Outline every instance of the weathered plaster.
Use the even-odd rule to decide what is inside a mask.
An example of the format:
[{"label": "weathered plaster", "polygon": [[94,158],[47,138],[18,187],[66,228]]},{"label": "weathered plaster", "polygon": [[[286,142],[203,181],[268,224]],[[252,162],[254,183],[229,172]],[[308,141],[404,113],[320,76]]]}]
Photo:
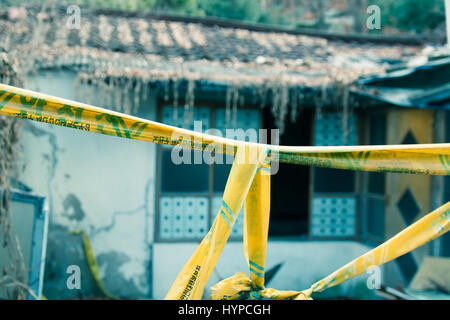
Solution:
[{"label": "weathered plaster", "polygon": [[[99,262],[101,275],[107,287],[112,293],[122,297],[139,298],[149,297],[151,289],[150,264],[150,247],[153,235],[154,197],[156,146],[148,143],[91,133],[86,133],[71,129],[27,121],[21,140],[22,150],[20,162],[25,166],[19,177],[20,181],[31,187],[33,191],[48,198],[50,214],[49,239],[48,247],[57,246],[66,241],[64,236],[55,237],[54,233],[59,228],[67,229],[69,233],[74,230],[83,229],[89,237],[95,254]],[[69,99],[75,99],[74,83],[75,74],[68,71],[42,72],[27,82],[27,88]],[[156,98],[151,90],[147,99],[143,101],[138,116],[153,120],[156,116]],[[64,288],[67,275],[59,269],[58,277],[53,278],[53,287],[57,281]],[[59,268],[65,268],[63,260],[56,263]],[[98,100],[95,105],[104,106]],[[58,260],[58,255],[54,253],[53,258]]]}]

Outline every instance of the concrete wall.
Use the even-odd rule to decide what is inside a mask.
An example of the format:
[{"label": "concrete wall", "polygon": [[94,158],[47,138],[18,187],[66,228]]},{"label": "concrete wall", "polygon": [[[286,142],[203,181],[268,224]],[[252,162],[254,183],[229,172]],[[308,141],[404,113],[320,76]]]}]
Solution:
[{"label": "concrete wall", "polygon": [[[155,180],[156,145],[148,143],[109,136],[83,132],[73,129],[25,121],[21,141],[22,148],[20,163],[20,181],[32,188],[34,192],[48,198],[50,215],[47,268],[44,294],[49,298],[64,298],[79,297],[80,293],[75,294],[65,286],[67,276],[65,272],[67,265],[61,257],[68,256],[71,264],[84,260],[82,252],[64,252],[75,239],[67,235],[74,230],[79,229],[86,231],[90,239],[100,267],[100,272],[107,288],[113,293],[125,297],[149,297],[151,285],[150,268],[150,245],[153,234]],[[27,88],[69,99],[75,99],[74,90],[75,74],[69,71],[41,72],[27,81]],[[156,100],[151,92],[148,101],[144,101],[138,116],[149,119],[156,118]],[[87,296],[95,294],[88,291],[84,292],[82,287],[82,295]],[[96,105],[103,106],[100,100]]]}]

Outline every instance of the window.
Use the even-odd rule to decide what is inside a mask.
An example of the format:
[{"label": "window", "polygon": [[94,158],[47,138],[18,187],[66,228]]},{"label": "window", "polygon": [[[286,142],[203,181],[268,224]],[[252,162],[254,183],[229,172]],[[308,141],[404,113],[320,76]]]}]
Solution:
[{"label": "window", "polygon": [[[317,238],[353,238],[356,234],[357,194],[357,174],[355,171],[316,167],[312,169],[313,177],[311,203],[310,236]],[[345,132],[341,113],[326,112],[319,115],[317,112],[314,121],[314,145],[319,146],[348,145],[358,145],[358,126],[357,117],[354,113],[348,116]]]},{"label": "window", "polygon": [[[157,199],[158,211],[156,226],[156,236],[158,241],[174,241],[201,240],[209,229],[214,218],[219,211],[222,201],[222,196],[231,166],[233,156],[223,157],[223,164],[216,163],[209,165],[202,161],[198,163],[193,159],[202,159],[203,155],[202,151],[182,150],[178,156],[191,159],[191,164],[175,164],[172,160],[172,153],[173,147],[160,145],[159,150],[158,165],[159,171]],[[171,106],[163,106],[161,110],[161,121],[167,124],[194,130],[194,121],[201,121],[201,131],[203,132],[211,128],[219,130],[223,136],[227,135],[225,129],[239,128],[245,131],[249,129],[260,129],[259,109],[240,109],[237,112],[235,127],[231,116],[228,122],[225,108],[195,107],[192,119],[185,121],[184,108],[177,108],[178,117],[174,116],[175,109]],[[243,211],[242,209],[232,231],[230,239],[239,239],[243,232]],[[249,135],[240,138],[248,141]]]},{"label": "window", "polygon": [[[21,274],[24,283],[28,285],[30,289],[40,297],[42,296],[44,275],[43,270],[46,252],[46,246],[48,218],[48,211],[45,204],[45,198],[37,196],[28,191],[16,190],[12,190],[10,201],[12,224],[22,251],[24,266],[26,270],[25,274]],[[17,263],[12,256],[7,251],[8,247],[0,246],[0,270],[6,270]],[[4,285],[0,287],[0,299],[10,298],[16,296],[13,289]],[[0,240],[2,244],[6,241],[4,231],[0,229]],[[27,299],[35,299],[32,295],[28,294]],[[3,190],[0,190],[0,198],[2,195]]]}]

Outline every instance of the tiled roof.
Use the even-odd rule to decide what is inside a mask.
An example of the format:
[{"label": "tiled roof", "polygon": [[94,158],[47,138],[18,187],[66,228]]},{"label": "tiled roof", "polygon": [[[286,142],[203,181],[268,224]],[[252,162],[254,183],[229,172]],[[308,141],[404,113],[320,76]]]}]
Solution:
[{"label": "tiled roof", "polygon": [[39,13],[29,8],[25,16],[12,19],[8,11],[0,15],[0,45],[4,44],[13,54],[26,56],[26,60],[39,67],[68,66],[84,67],[89,72],[100,71],[104,74],[140,77],[181,77],[226,82],[240,81],[257,84],[275,78],[298,85],[315,86],[334,81],[351,82],[362,75],[373,73],[382,73],[393,62],[401,62],[420,53],[421,47],[416,45],[330,40],[323,37],[268,31],[263,32],[233,26],[205,24],[192,19],[173,21],[152,16],[119,14],[96,14],[92,11],[82,9],[80,29],[70,29],[66,26],[68,17],[65,11],[54,9]]},{"label": "tiled roof", "polygon": [[13,62],[6,52],[0,52],[0,83],[10,84],[15,85],[19,85],[20,82]]}]

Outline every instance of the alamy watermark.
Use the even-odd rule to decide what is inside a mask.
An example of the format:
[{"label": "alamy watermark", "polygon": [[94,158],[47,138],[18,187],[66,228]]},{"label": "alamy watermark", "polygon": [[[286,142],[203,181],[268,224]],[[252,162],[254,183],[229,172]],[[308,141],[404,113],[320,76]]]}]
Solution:
[{"label": "alamy watermark", "polygon": [[79,30],[81,27],[81,11],[79,6],[75,5],[70,5],[69,7],[68,5],[66,12],[68,16],[67,18],[66,25],[68,29],[75,29]]},{"label": "alamy watermark", "polygon": [[66,270],[66,273],[69,274],[69,275],[66,281],[66,285],[69,290],[77,290],[81,289],[81,271],[79,266],[77,265],[69,265]]},{"label": "alamy watermark", "polygon": [[366,22],[366,26],[368,30],[380,30],[381,28],[381,10],[379,6],[377,5],[371,5],[367,7],[366,12],[369,16],[367,18]]},{"label": "alamy watermark", "polygon": [[[235,150],[234,146],[229,144],[225,145],[223,138],[240,141],[245,141],[251,144],[254,143],[268,144],[270,134],[270,145],[279,145],[279,129],[249,129],[245,130],[241,128],[231,129],[226,129],[224,134],[221,130],[212,128],[208,129],[203,132],[202,121],[194,121],[194,131],[198,133],[214,136],[215,143],[207,143],[200,138],[194,138],[194,140],[188,135],[176,132],[171,137],[171,141],[178,141],[171,153],[171,160],[175,165],[186,164],[231,164],[236,161],[240,163],[255,164],[261,161],[258,151],[265,148],[249,148],[249,152],[246,157],[242,157],[234,158],[233,155]],[[271,169],[269,174],[273,175],[276,174],[279,168],[278,157],[278,153],[270,154]],[[189,150],[193,145],[195,149],[202,149],[202,151],[192,152]],[[269,154],[271,150],[266,150]]]},{"label": "alamy watermark", "polygon": [[366,272],[370,275],[367,279],[366,283],[368,288],[372,290],[381,288],[381,271],[380,267],[375,265],[372,265],[367,268]]}]

